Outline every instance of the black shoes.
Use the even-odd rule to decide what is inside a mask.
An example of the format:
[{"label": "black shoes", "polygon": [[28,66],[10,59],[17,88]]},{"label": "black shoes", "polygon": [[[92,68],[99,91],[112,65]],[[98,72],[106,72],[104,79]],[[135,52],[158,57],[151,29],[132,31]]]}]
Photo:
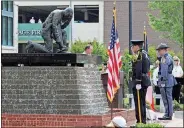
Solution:
[{"label": "black shoes", "polygon": [[164,116],[165,117],[158,118],[158,120],[172,120],[172,117],[168,117]]}]

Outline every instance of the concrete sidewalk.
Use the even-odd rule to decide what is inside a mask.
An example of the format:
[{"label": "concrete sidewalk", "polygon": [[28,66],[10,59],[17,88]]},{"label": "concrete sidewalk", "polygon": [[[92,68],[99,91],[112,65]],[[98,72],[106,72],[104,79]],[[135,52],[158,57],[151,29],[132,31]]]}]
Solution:
[{"label": "concrete sidewalk", "polygon": [[[165,127],[175,127],[173,128],[178,127],[182,128],[181,127],[183,128],[184,127],[183,123],[183,119],[175,118],[173,114],[173,119],[171,120],[160,120],[154,121],[150,122],[152,121],[147,121],[147,123],[158,123],[164,126]],[[160,117],[161,117],[165,114],[163,113],[161,113],[157,112],[157,116]],[[132,122],[132,124],[128,124],[128,126],[133,126],[136,124]]]},{"label": "concrete sidewalk", "polygon": [[[173,119],[171,120],[166,121],[165,119],[165,121],[161,120],[156,121],[156,122],[161,124],[166,127],[183,127],[184,126],[183,123],[183,119],[175,118],[173,114]],[[158,117],[162,117],[163,115],[163,113],[157,113]]]}]

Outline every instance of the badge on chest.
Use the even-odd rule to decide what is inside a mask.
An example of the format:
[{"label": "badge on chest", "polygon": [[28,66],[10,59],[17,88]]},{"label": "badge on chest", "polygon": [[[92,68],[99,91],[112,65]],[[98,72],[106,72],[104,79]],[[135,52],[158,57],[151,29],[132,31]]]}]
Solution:
[{"label": "badge on chest", "polygon": [[164,57],[161,58],[161,63],[165,64],[166,62],[166,58]]}]

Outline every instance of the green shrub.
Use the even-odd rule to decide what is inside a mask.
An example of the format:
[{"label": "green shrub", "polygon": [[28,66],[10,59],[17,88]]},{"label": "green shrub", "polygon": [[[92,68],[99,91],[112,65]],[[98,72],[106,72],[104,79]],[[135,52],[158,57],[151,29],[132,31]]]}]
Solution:
[{"label": "green shrub", "polygon": [[160,110],[160,105],[155,105],[155,111],[159,112]]},{"label": "green shrub", "polygon": [[70,52],[75,53],[83,53],[84,51],[85,46],[90,42],[86,41],[82,41],[79,39],[77,40],[75,40],[75,42],[71,44]]},{"label": "green shrub", "polygon": [[105,45],[100,43],[96,41],[93,41],[92,43],[93,47],[93,51],[92,54],[98,55],[102,56],[102,59],[104,63],[107,63],[108,57],[108,50]]},{"label": "green shrub", "polygon": [[174,104],[173,109],[176,111],[183,111],[183,109],[182,105],[181,105],[175,100],[174,99]]},{"label": "green shrub", "polygon": [[102,56],[102,61],[106,63],[108,59],[107,49],[105,45],[102,43],[97,42],[96,40],[90,41],[82,41],[79,39],[77,40],[73,43],[71,45],[70,52],[73,53],[83,53],[84,51],[85,46],[87,46],[89,42],[91,42],[93,46],[93,50],[92,54],[98,55]]},{"label": "green shrub", "polygon": [[136,128],[162,128],[165,127],[160,124],[156,123],[152,123],[148,124],[138,123],[137,125],[136,123]]},{"label": "green shrub", "polygon": [[123,61],[122,69],[124,73],[124,91],[126,95],[128,92],[128,88],[129,80],[131,76],[132,70],[132,61],[131,63],[132,59],[132,55],[130,55],[128,49],[125,49],[124,53],[122,57],[122,63]]}]

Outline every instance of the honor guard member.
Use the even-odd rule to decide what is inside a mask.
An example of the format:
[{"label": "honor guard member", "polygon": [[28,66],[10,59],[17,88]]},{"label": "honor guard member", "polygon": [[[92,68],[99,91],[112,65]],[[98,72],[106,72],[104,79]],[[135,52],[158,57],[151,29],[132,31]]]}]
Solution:
[{"label": "honor guard member", "polygon": [[150,78],[148,74],[148,73],[150,69],[150,61],[146,51],[145,52],[142,48],[143,44],[144,41],[138,40],[132,40],[132,48],[131,46],[133,56],[132,65],[132,71],[133,69],[132,77],[133,89],[132,87],[134,99],[135,104],[135,108],[137,123],[146,123],[146,95],[148,86],[150,86],[151,85]]},{"label": "honor guard member", "polygon": [[163,117],[157,119],[162,120],[172,120],[173,111],[172,96],[172,92],[173,86],[174,86],[176,82],[172,74],[173,66],[173,60],[171,55],[169,53],[168,55],[167,49],[169,48],[166,44],[162,43],[157,47],[156,51],[157,50],[158,50],[159,58],[158,56],[159,64],[158,81],[158,85],[160,89],[160,91],[164,105],[165,109],[165,113]]}]

